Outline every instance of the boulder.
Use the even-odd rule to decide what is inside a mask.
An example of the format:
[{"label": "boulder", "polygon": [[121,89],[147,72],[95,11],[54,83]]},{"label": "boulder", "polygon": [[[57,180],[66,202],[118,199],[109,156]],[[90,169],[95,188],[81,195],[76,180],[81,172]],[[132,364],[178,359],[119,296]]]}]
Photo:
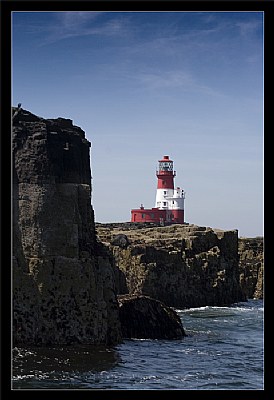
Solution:
[{"label": "boulder", "polygon": [[123,338],[156,339],[180,339],[186,336],[181,320],[176,311],[159,301],[146,296],[128,295],[120,295],[118,297],[120,318]]},{"label": "boulder", "polygon": [[113,246],[117,246],[123,248],[127,248],[130,243],[127,236],[124,234],[120,234],[115,236],[114,237],[111,242],[111,243]]}]

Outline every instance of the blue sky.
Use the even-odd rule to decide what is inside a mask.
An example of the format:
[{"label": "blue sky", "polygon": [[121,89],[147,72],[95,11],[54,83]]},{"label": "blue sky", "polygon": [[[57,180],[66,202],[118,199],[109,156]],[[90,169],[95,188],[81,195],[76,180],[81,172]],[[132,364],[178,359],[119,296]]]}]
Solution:
[{"label": "blue sky", "polygon": [[186,190],[185,219],[189,223],[223,229],[238,229],[240,236],[263,236],[263,52],[263,12],[67,12],[12,12],[12,105],[21,102],[23,108],[45,118],[67,117],[86,132],[86,137],[91,141],[92,201],[97,222],[117,222],[130,220],[130,211],[143,203],[146,208],[154,207],[157,182],[155,172],[158,160],[168,154],[173,161],[177,173],[175,184]]}]

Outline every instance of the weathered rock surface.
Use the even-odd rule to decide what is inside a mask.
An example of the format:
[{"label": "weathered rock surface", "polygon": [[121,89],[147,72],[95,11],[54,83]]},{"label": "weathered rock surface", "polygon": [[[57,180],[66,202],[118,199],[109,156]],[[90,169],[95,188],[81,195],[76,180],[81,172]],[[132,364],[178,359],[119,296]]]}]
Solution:
[{"label": "weathered rock surface", "polygon": [[36,116],[22,109],[13,120],[13,292],[13,310],[14,314],[13,327],[13,343],[42,344],[98,343],[117,343],[121,341],[121,331],[118,304],[115,292],[114,272],[107,257],[97,252],[93,210],[91,204],[90,144],[81,128],[73,125],[71,120],[61,118],[48,120]]},{"label": "weathered rock surface", "polygon": [[118,295],[120,317],[122,329],[122,336],[125,338],[161,339],[179,339],[185,336],[185,332],[180,318],[176,312],[159,301],[146,296],[126,295]]},{"label": "weathered rock surface", "polygon": [[[208,305],[222,306],[246,300],[240,284],[240,280],[238,260],[238,230],[226,231],[192,225],[174,225],[163,227],[139,225],[128,223],[121,224],[96,224],[96,230],[99,238],[108,248],[111,255],[110,259],[114,269],[118,267],[124,276],[124,281],[116,274],[116,283],[121,294],[145,295],[161,301],[166,305],[178,308],[198,307]],[[112,240],[119,235],[126,235],[127,246],[123,247]],[[123,283],[119,287],[119,282]]]},{"label": "weathered rock surface", "polygon": [[262,236],[255,238],[239,238],[239,260],[240,280],[243,291],[248,298],[263,299],[264,295],[264,245]]}]

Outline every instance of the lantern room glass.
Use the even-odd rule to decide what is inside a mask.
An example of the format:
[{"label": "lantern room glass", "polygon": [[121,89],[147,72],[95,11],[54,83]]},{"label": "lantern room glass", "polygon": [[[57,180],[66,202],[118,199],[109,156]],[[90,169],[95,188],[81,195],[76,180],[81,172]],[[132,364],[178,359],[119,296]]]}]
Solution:
[{"label": "lantern room glass", "polygon": [[160,161],[159,164],[159,171],[171,171],[172,173],[173,169],[173,162],[171,161]]}]

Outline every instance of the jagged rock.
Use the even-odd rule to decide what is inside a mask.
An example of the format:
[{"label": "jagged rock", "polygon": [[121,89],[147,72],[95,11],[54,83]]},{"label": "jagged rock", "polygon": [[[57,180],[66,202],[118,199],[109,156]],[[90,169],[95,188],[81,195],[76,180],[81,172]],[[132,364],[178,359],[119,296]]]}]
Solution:
[{"label": "jagged rock", "polygon": [[[169,306],[179,308],[197,307],[207,305],[220,306],[246,300],[245,296],[241,289],[238,262],[238,230],[226,231],[192,225],[174,225],[162,227],[157,226],[147,227],[138,227],[128,224],[97,224],[96,227],[99,238],[109,249],[112,254],[113,260],[112,264],[119,268],[125,277],[128,294],[146,295],[159,300]],[[126,248],[111,245],[113,237],[125,233],[130,243]],[[124,287],[121,293],[125,293]]]},{"label": "jagged rock", "polygon": [[122,334],[123,338],[155,339],[179,339],[185,336],[185,332],[180,318],[176,312],[159,301],[146,296],[126,295],[118,296],[120,317],[122,328]]},{"label": "jagged rock", "polygon": [[91,204],[90,144],[81,128],[74,126],[71,120],[60,118],[48,120],[36,116],[25,110],[21,110],[13,121],[13,252],[14,259],[13,268],[13,336],[14,344],[49,344],[100,343],[115,344],[121,342],[121,331],[117,298],[115,294],[115,279],[113,270],[107,257],[97,254],[97,249],[93,210]]}]

